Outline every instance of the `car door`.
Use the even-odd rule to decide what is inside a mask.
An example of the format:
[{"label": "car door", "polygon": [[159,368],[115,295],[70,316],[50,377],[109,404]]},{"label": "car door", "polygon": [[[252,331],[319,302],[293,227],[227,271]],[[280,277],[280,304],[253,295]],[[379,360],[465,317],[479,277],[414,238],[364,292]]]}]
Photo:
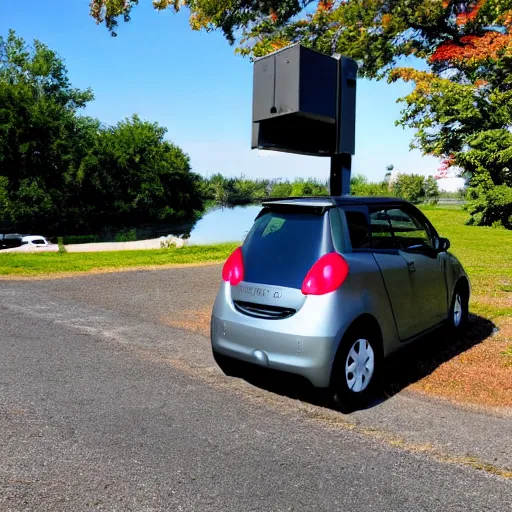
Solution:
[{"label": "car door", "polygon": [[446,290],[443,267],[433,248],[433,238],[429,228],[405,205],[387,205],[370,209],[371,241],[373,253],[380,267],[393,309],[399,335],[402,340],[408,339],[437,324],[446,316]]},{"label": "car door", "polygon": [[435,248],[435,234],[433,229],[417,209],[409,205],[388,209],[388,213],[394,237],[400,253],[407,263],[411,285],[414,295],[414,301],[421,313],[416,323],[420,331],[428,329],[446,319],[448,306],[444,262],[439,253]]},{"label": "car door", "polygon": [[371,249],[381,271],[392,308],[399,336],[402,340],[412,337],[417,331],[415,316],[414,295],[406,261],[397,249],[385,207],[369,208],[369,215],[371,235]]}]

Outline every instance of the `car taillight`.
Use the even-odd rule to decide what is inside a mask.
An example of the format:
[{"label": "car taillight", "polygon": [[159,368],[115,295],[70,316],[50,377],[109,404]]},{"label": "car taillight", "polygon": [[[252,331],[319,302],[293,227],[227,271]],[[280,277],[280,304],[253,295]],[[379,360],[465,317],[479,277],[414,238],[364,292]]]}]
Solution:
[{"label": "car taillight", "polygon": [[345,259],[337,253],[328,253],[320,258],[312,267],[307,274],[303,282],[301,291],[305,295],[322,295],[336,290],[345,280],[349,272],[349,266]]},{"label": "car taillight", "polygon": [[233,253],[232,253],[226,261],[223,268],[222,273],[222,277],[225,282],[229,282],[233,286],[238,285],[244,278],[244,268],[242,250],[239,246]]}]

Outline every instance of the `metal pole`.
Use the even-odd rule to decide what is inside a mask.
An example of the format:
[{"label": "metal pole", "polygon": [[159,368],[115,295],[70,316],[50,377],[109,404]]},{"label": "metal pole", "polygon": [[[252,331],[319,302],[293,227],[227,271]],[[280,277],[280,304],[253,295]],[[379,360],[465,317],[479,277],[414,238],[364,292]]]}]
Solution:
[{"label": "metal pole", "polygon": [[338,196],[348,194],[350,194],[351,164],[351,155],[346,153],[331,156],[330,169],[330,176],[329,187],[331,196]]},{"label": "metal pole", "polygon": [[331,196],[338,196],[350,193],[351,163],[351,155],[347,153],[340,153],[341,131],[341,118],[342,114],[341,110],[342,78],[342,64],[341,55],[337,54],[333,56],[337,59],[336,110],[336,127],[335,131],[336,135],[335,154],[331,156],[330,169],[329,191]]}]

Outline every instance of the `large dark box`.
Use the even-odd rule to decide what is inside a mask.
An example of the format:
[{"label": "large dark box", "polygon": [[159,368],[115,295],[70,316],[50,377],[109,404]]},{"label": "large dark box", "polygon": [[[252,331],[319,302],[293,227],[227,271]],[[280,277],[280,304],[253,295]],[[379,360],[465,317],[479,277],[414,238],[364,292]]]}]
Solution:
[{"label": "large dark box", "polygon": [[337,59],[296,44],[256,60],[254,64],[253,89],[253,121],[252,148],[268,149],[309,155],[326,156],[342,153],[354,154],[355,126],[355,101],[357,66],[353,60],[342,57]]}]

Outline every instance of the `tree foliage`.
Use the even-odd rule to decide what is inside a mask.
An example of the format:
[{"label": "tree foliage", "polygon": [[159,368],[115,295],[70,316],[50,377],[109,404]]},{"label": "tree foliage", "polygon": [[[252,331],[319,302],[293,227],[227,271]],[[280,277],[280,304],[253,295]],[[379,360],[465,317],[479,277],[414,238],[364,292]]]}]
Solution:
[{"label": "tree foliage", "polygon": [[[465,67],[470,60],[472,68],[477,68],[480,61],[499,56],[511,38],[507,33],[484,31],[489,26],[508,27],[512,22],[512,3],[508,0],[471,0],[467,1],[439,0],[350,0],[343,1],[325,0],[261,0],[257,2],[249,0],[152,0],[156,10],[189,8],[191,28],[198,30],[220,30],[230,43],[237,44],[239,52],[258,56],[296,41],[328,54],[339,52],[358,59],[366,75],[374,76],[396,64],[398,58],[412,55],[435,63],[437,71],[451,66],[461,61]],[[139,0],[90,0],[91,15],[99,23],[104,23],[114,34],[120,17],[128,22],[133,8],[139,4]]]},{"label": "tree foliage", "polygon": [[82,203],[77,206],[81,212],[92,208],[99,222],[106,216],[113,225],[132,224],[153,221],[173,221],[202,208],[202,196],[198,193],[199,176],[191,173],[189,159],[181,149],[164,139],[166,130],[156,124],[141,120],[137,115],[112,127],[107,127],[99,131],[93,146],[72,177]]},{"label": "tree foliage", "polygon": [[424,177],[416,174],[398,174],[393,182],[391,187],[395,195],[414,203],[419,203],[424,195],[423,184],[424,186]]},{"label": "tree foliage", "polygon": [[351,189],[350,191],[351,195],[360,196],[388,196],[393,195],[389,188],[388,184],[385,180],[378,182],[370,182],[366,176],[362,174],[355,174],[351,179]]},{"label": "tree foliage", "polygon": [[[210,200],[225,205],[234,205],[255,202],[268,197],[276,198],[322,196],[328,195],[327,183],[312,178],[308,179],[296,179],[292,181],[277,179],[272,180],[264,179],[251,180],[243,176],[239,177],[226,177],[221,174],[214,174],[209,178],[205,178],[201,181],[205,197]],[[351,195],[360,196],[394,196],[403,198],[416,203],[424,202],[432,204],[437,204],[440,195],[437,182],[432,176],[426,177],[418,175],[400,173],[389,183],[384,180],[377,182],[370,182],[364,174],[355,174],[351,179]]]},{"label": "tree foliage", "polygon": [[[260,56],[296,42],[328,54],[340,53],[358,60],[361,75],[372,78],[386,78],[391,81],[404,80],[414,85],[411,93],[401,99],[404,107],[399,124],[413,128],[416,134],[411,146],[420,148],[424,153],[443,158],[446,167],[460,166],[471,176],[479,168],[470,184],[472,201],[477,201],[469,212],[480,212],[490,194],[483,189],[481,176],[485,169],[487,188],[500,187],[499,197],[509,197],[508,184],[504,176],[510,167],[502,166],[504,142],[512,124],[512,0],[262,0],[153,0],[156,10],[189,8],[192,29],[219,30],[243,55]],[[105,23],[114,33],[119,17],[129,20],[132,9],[139,0],[91,0],[91,12],[98,23]],[[480,136],[492,141],[491,146],[500,148],[496,156],[492,149],[476,148]],[[483,213],[472,217],[475,223],[489,223],[494,216]],[[481,157],[477,166],[470,164],[476,150]],[[404,63],[422,63],[414,67],[403,67]]]},{"label": "tree foliage", "polygon": [[203,207],[199,185],[199,177],[190,172],[189,159],[180,149],[164,139],[165,129],[155,124],[144,122],[135,116],[112,127],[102,126],[98,120],[79,115],[79,111],[94,97],[91,91],[72,88],[65,66],[57,54],[37,40],[31,48],[11,30],[6,39],[0,38],[0,221],[6,226],[14,226],[21,231],[36,230],[51,233],[59,230],[84,231],[108,224],[114,226],[136,221],[169,220],[189,215]]},{"label": "tree foliage", "polygon": [[303,179],[299,178],[292,181],[277,179],[261,179],[251,180],[244,176],[238,177],[226,177],[221,174],[217,173],[208,178],[203,179],[203,188],[205,197],[218,203],[231,205],[255,202],[268,197],[288,197],[319,196],[328,195],[328,191],[327,184],[315,179]]},{"label": "tree foliage", "polygon": [[93,98],[92,92],[73,89],[69,83],[63,63],[54,52],[37,40],[32,51],[11,31],[6,39],[0,39],[0,184],[3,209],[0,205],[4,220],[14,223],[31,224],[42,218],[54,218],[60,214],[60,206],[66,199],[66,170],[79,160],[82,141],[88,128],[88,120],[77,118],[77,111]]}]

